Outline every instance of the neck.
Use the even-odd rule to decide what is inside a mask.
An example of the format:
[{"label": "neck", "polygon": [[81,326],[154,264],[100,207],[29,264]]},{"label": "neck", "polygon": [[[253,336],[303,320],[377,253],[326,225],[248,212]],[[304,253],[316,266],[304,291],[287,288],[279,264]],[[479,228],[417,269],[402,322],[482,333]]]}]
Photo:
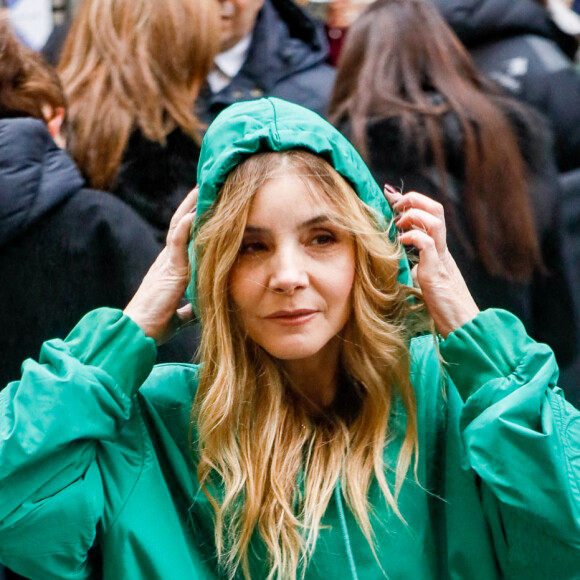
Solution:
[{"label": "neck", "polygon": [[283,361],[283,367],[293,388],[304,400],[312,412],[322,412],[332,404],[336,396],[339,379],[339,370],[340,350],[338,344],[338,338],[335,338],[336,344],[329,345],[315,356],[308,359]]}]

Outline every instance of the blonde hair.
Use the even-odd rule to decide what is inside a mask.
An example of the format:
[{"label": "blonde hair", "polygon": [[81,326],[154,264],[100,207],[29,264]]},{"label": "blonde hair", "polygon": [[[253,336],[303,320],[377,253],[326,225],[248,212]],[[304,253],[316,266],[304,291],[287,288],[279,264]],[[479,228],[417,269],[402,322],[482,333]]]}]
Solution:
[{"label": "blonde hair", "polygon": [[219,48],[220,35],[217,3],[212,0],[84,0],[80,6],[64,47],[59,69],[69,104],[69,116],[72,126],[72,139],[69,145],[70,152],[92,187],[108,190],[113,184],[131,133],[138,128],[148,140],[162,142],[177,126],[199,142],[202,125],[192,110],[198,93],[213,65],[213,59]]},{"label": "blonde hair", "polygon": [[[397,497],[415,454],[415,471],[417,458],[416,400],[410,380],[409,343],[414,312],[423,307],[416,291],[397,282],[401,250],[377,226],[377,217],[360,200],[344,179],[325,161],[309,152],[294,151],[254,155],[236,167],[227,179],[216,202],[202,219],[194,249],[198,266],[197,289],[203,332],[200,353],[203,364],[192,415],[199,481],[215,510],[215,538],[220,566],[232,578],[240,566],[246,578],[250,577],[249,554],[252,535],[257,532],[266,546],[269,577],[297,578],[314,551],[324,512],[336,486],[341,485],[347,502],[372,549],[375,543],[369,516],[368,493],[372,478],[376,478],[387,504],[401,517],[397,507]],[[228,279],[238,254],[253,196],[268,179],[283,172],[292,172],[302,178],[314,195],[333,210],[331,218],[351,233],[355,249],[355,278],[352,291],[352,314],[342,333],[342,370],[360,402],[358,412],[349,416],[333,412],[321,418],[313,417],[292,393],[288,381],[275,359],[244,335],[228,290]],[[384,450],[390,439],[388,426],[393,397],[401,398],[407,412],[406,434],[398,457],[394,490],[390,488],[385,477]],[[303,487],[297,482],[303,475]]]}]

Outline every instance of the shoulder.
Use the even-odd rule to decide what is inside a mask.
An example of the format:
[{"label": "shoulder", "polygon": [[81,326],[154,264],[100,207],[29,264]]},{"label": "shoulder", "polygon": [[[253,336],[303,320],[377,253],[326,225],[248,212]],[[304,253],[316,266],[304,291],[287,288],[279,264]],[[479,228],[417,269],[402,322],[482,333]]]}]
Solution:
[{"label": "shoulder", "polygon": [[469,2],[462,0],[434,0],[437,7],[449,25],[459,37],[462,42],[468,46],[474,46],[484,41],[524,31],[548,36],[552,34],[549,15],[544,7],[537,3],[526,0],[513,0],[507,3],[502,0],[473,0]]},{"label": "shoulder", "polygon": [[139,390],[137,395],[140,405],[149,425],[149,431],[153,434],[154,438],[166,446],[177,446],[184,458],[189,456],[189,443],[191,432],[191,412],[198,384],[199,365],[177,363],[156,365],[147,380]]},{"label": "shoulder", "polygon": [[276,96],[294,102],[312,110],[322,116],[326,115],[326,110],[330,99],[332,87],[334,82],[335,72],[330,66],[323,63],[319,63],[309,68],[294,71],[286,77],[280,80],[278,84],[273,88],[271,96]]},{"label": "shoulder", "polygon": [[83,188],[74,195],[61,207],[62,219],[66,219],[67,229],[71,234],[75,232],[85,238],[95,237],[101,240],[108,240],[116,245],[120,244],[120,248],[129,247],[139,248],[154,258],[161,249],[160,244],[156,241],[152,228],[133,208],[113,195],[105,192]]},{"label": "shoulder", "polygon": [[200,366],[196,364],[180,363],[156,364],[150,375],[139,391],[139,395],[153,407],[162,413],[182,408],[191,409],[197,389]]},{"label": "shoulder", "polygon": [[134,222],[142,221],[139,215],[126,203],[114,195],[106,192],[87,188],[81,188],[69,201],[68,206],[83,215],[92,215],[94,220],[108,221],[113,222],[120,218],[128,219]]}]

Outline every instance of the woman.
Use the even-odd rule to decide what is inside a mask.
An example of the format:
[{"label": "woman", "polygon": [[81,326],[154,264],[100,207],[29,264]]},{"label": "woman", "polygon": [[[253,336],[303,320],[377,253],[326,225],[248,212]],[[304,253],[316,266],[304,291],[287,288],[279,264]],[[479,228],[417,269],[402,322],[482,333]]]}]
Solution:
[{"label": "woman", "polygon": [[576,29],[574,14],[568,11],[561,0],[514,0],[508,4],[500,0],[473,0],[467,6],[464,0],[434,0],[435,5],[469,51],[480,71],[502,85],[514,98],[527,103],[541,112],[547,118],[554,133],[556,162],[561,173],[580,168],[580,79],[576,71],[579,40],[575,35]]},{"label": "woman", "polygon": [[337,77],[329,109],[329,119],[347,135],[362,154],[378,183],[391,183],[406,190],[418,190],[443,204],[448,218],[450,248],[478,304],[482,307],[500,307],[514,312],[537,340],[549,342],[561,363],[569,362],[578,351],[576,329],[569,314],[575,309],[560,254],[560,237],[558,175],[543,119],[515,100],[505,97],[475,67],[469,55],[430,2],[419,0],[380,0],[370,5],[351,27],[337,71]]},{"label": "woman", "polygon": [[84,0],[79,7],[65,45],[59,68],[69,103],[69,116],[72,132],[69,148],[71,154],[92,187],[111,191],[132,206],[154,227],[160,240],[164,240],[170,219],[178,205],[195,184],[202,125],[194,113],[194,105],[200,89],[213,66],[213,59],[219,47],[220,37],[218,7],[214,0],[172,0],[161,2],[153,0]]},{"label": "woman", "polygon": [[[200,159],[199,192],[189,195],[173,218],[167,244],[125,311],[99,310],[88,314],[65,341],[46,343],[38,364],[27,362],[22,379],[0,394],[0,561],[32,577],[87,577],[98,565],[103,578],[326,578],[331,574],[360,578],[572,578],[580,561],[578,499],[573,490],[580,466],[574,460],[580,427],[580,415],[551,387],[558,373],[550,349],[529,339],[515,317],[504,311],[479,312],[445,245],[442,207],[422,194],[386,192],[396,212],[401,242],[417,246],[421,258],[413,270],[422,292],[412,289],[409,265],[397,241],[390,207],[357,153],[339,133],[313,112],[274,98],[232,105],[218,117],[206,133]],[[185,286],[203,324],[200,365],[166,365],[153,368],[156,342],[162,342],[176,325],[192,316],[189,308],[176,310]],[[425,304],[441,336],[438,346],[432,334],[416,334],[413,328],[425,329]],[[42,557],[32,561],[26,553],[29,545],[42,546]],[[189,261],[186,251],[193,219],[196,231]]]}]

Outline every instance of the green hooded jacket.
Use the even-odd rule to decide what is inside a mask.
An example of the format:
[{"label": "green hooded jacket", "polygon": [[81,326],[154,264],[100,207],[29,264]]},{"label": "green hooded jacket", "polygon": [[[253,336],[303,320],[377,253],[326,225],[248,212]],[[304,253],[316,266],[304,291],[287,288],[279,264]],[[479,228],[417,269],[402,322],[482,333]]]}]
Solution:
[{"label": "green hooded jacket", "polygon": [[[32,579],[216,579],[222,577],[216,565],[212,511],[199,486],[189,446],[190,414],[198,372],[197,365],[175,364],[154,366],[156,345],[121,311],[101,308],[86,315],[66,339],[45,342],[38,361],[24,361],[21,381],[12,383],[0,393],[0,562]],[[448,364],[442,372],[433,336],[411,339],[412,380],[417,396],[419,449],[418,484],[410,474],[402,488],[398,502],[405,524],[387,508],[375,483],[369,491],[376,542],[376,559],[337,488],[324,516],[316,551],[304,573],[305,579],[413,580],[580,579],[580,413],[565,401],[556,384],[558,373],[551,350],[529,338],[520,322],[508,312],[489,309],[439,342],[440,352]],[[392,214],[381,192],[352,146],[322,118],[297,106],[272,98],[230,106],[211,126],[204,141],[199,166],[199,215],[209,207],[229,171],[246,156],[260,150],[279,150],[302,147],[324,156],[354,187],[362,199],[389,218]],[[386,465],[393,465],[404,434],[405,412],[396,405],[389,426],[395,437],[386,449]],[[266,578],[267,563],[252,554],[252,578]],[[410,281],[407,261],[401,263],[400,280]]]}]

